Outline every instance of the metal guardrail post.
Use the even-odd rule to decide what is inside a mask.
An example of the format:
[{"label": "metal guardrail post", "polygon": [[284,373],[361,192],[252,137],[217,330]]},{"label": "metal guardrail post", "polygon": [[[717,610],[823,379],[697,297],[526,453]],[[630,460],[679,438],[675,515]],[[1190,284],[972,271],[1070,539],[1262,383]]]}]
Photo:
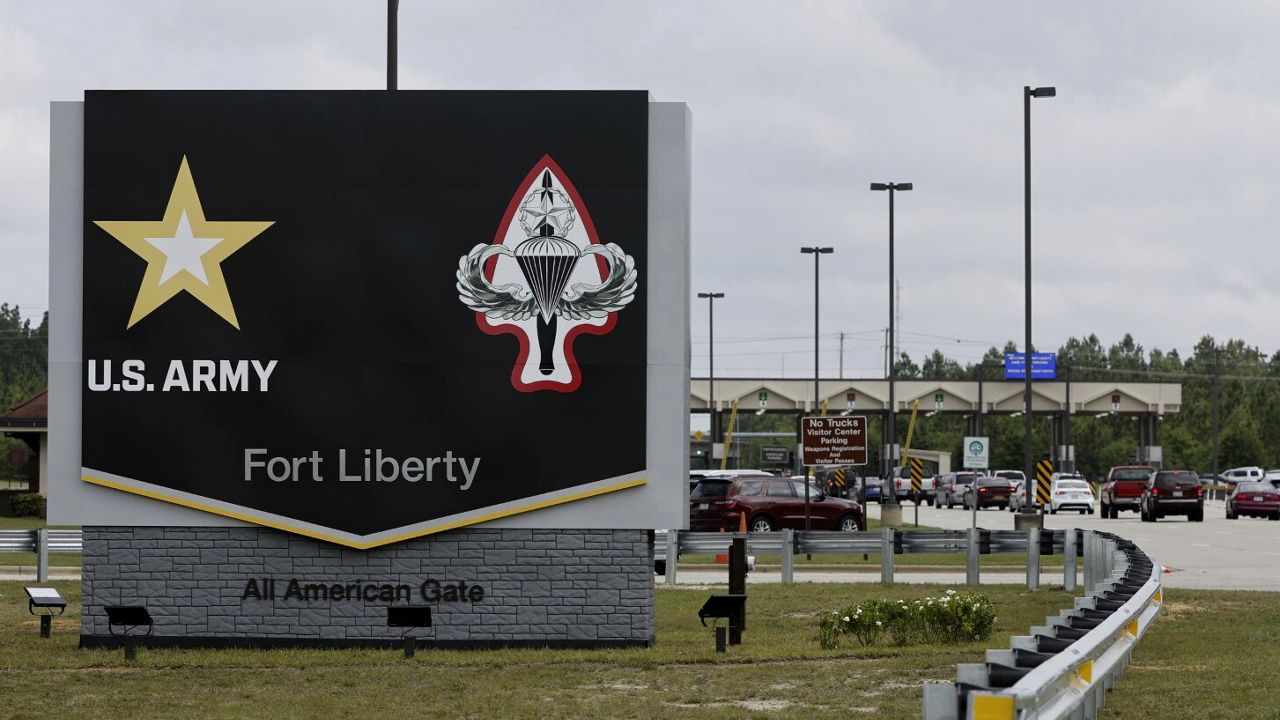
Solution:
[{"label": "metal guardrail post", "polygon": [[795,553],[795,530],[791,529],[782,529],[782,536],[781,563],[781,582],[788,584],[793,582]]},{"label": "metal guardrail post", "polygon": [[677,569],[679,554],[679,532],[676,528],[667,530],[666,557],[666,571],[665,576],[667,584],[672,585],[676,584],[677,580]]},{"label": "metal guardrail post", "polygon": [[1083,550],[1084,566],[1084,589],[1085,593],[1089,593],[1093,591],[1094,587],[1094,577],[1096,561],[1094,550],[1094,536],[1092,531],[1087,530],[1082,533],[1084,546]]},{"label": "metal guardrail post", "polygon": [[47,582],[49,574],[49,557],[48,553],[49,543],[49,532],[48,528],[41,528],[36,531],[37,577],[37,581],[42,582]]},{"label": "metal guardrail post", "polygon": [[1028,532],[1026,576],[1026,586],[1029,591],[1037,591],[1039,587],[1040,571],[1040,543],[1041,529],[1032,527]]},{"label": "metal guardrail post", "polygon": [[881,555],[881,582],[885,584],[892,584],[894,581],[894,529],[889,527],[883,527],[882,532]]},{"label": "metal guardrail post", "polygon": [[1067,529],[1064,544],[1064,589],[1069,592],[1075,592],[1077,588],[1077,529]]},{"label": "metal guardrail post", "polygon": [[975,526],[968,529],[967,547],[966,570],[966,584],[970,586],[976,586],[980,584],[979,569],[979,530]]}]

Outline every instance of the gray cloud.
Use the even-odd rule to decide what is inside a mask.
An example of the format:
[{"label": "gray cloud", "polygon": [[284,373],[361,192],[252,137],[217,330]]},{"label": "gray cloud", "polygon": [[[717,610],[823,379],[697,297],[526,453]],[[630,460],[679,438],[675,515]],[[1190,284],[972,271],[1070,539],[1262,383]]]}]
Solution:
[{"label": "gray cloud", "polygon": [[[1272,35],[1280,10],[1263,3],[944,2],[856,3],[698,2],[433,3],[401,1],[401,88],[646,88],[658,99],[688,101],[694,113],[694,287],[728,293],[717,313],[721,371],[811,373],[812,264],[796,250],[801,244],[832,244],[838,251],[823,260],[823,331],[857,331],[846,342],[846,374],[876,375],[883,364],[878,329],[887,323],[886,197],[866,190],[871,180],[911,180],[918,190],[899,197],[898,254],[905,350],[919,356],[936,345],[959,359],[976,359],[984,347],[930,336],[1002,342],[1022,336],[1022,84],[1056,84],[1060,97],[1035,102],[1035,336],[1042,347],[1094,331],[1107,342],[1131,331],[1148,347],[1188,349],[1202,334],[1242,337],[1270,351],[1280,346],[1280,331],[1271,319],[1280,291],[1267,275],[1280,256],[1270,235],[1278,217],[1276,59]],[[384,83],[382,3],[0,3],[0,248],[0,296],[39,310],[47,303],[47,103],[78,98],[86,88],[379,88]],[[694,311],[695,372],[705,372],[705,304]],[[822,366],[835,372],[836,342],[823,339]],[[763,336],[796,339],[745,342]]]}]

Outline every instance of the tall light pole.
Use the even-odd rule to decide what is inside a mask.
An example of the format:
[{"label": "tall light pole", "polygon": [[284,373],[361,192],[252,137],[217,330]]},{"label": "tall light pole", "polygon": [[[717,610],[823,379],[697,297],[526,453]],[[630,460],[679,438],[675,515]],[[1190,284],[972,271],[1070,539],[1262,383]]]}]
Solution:
[{"label": "tall light pole", "polygon": [[398,8],[399,0],[388,0],[387,23],[387,90],[396,90],[398,86],[398,56]]},{"label": "tall light pole", "polygon": [[[814,404],[811,413],[817,413],[820,401],[819,378],[819,261],[822,254],[833,254],[833,247],[801,247],[802,254],[813,254],[815,262],[814,289],[814,298],[815,302],[814,317]],[[811,530],[810,503],[809,494],[812,471],[811,469],[805,473],[805,530]]]},{"label": "tall light pole", "polygon": [[1025,317],[1024,371],[1025,375],[1024,398],[1025,429],[1024,444],[1024,465],[1026,496],[1028,500],[1019,519],[1014,522],[1018,530],[1042,525],[1043,519],[1035,514],[1032,501],[1035,486],[1033,448],[1032,388],[1032,319],[1031,250],[1031,98],[1056,97],[1056,87],[1024,87],[1024,207],[1025,230]]},{"label": "tall light pole", "polygon": [[886,499],[882,491],[881,504],[897,504],[896,490],[897,486],[897,479],[894,475],[894,449],[896,445],[896,395],[895,386],[897,358],[893,356],[895,323],[894,310],[895,280],[894,227],[895,192],[913,190],[913,183],[892,182],[888,183],[870,183],[871,191],[887,191],[889,195],[889,324],[887,340],[888,350],[889,410],[887,417],[885,439],[888,449],[888,456],[884,463],[886,476],[891,478]]},{"label": "tall light pole", "polygon": [[714,300],[724,298],[724,293],[716,292],[699,292],[696,297],[708,300],[709,314],[709,394],[710,430],[712,451],[714,455],[714,448],[718,441],[718,418],[719,414],[715,406],[714,379]]}]

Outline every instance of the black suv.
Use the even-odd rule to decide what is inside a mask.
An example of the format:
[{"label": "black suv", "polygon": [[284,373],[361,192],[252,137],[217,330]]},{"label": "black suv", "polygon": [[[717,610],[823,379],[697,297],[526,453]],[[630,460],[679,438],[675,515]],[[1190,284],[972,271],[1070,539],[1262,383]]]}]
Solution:
[{"label": "black suv", "polygon": [[1186,515],[1191,522],[1202,522],[1204,518],[1204,489],[1195,473],[1187,470],[1161,471],[1154,472],[1148,480],[1140,498],[1140,509],[1141,519],[1146,522],[1153,522],[1166,515]]}]

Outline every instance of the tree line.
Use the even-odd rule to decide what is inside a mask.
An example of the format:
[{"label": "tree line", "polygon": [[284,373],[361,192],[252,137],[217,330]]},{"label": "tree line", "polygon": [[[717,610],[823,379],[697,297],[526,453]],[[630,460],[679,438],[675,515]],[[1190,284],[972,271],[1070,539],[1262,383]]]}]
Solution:
[{"label": "tree line", "polygon": [[[0,307],[0,412],[5,412],[18,403],[45,388],[47,384],[48,325],[47,312],[42,315],[38,325],[33,325],[30,318],[23,318],[19,306],[2,303]],[[17,477],[19,473],[7,461],[11,449],[27,450],[26,445],[17,440],[0,435],[0,477]]]}]

